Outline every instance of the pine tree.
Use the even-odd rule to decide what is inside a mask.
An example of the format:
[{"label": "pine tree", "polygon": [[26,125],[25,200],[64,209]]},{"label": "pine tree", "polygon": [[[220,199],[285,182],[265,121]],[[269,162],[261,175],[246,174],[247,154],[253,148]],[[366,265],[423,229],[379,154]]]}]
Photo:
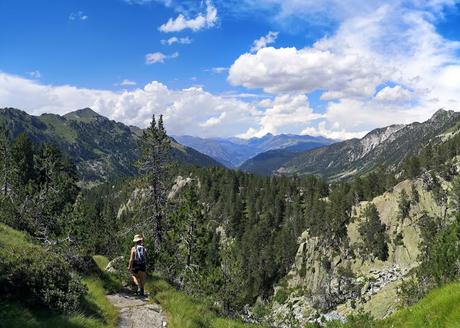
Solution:
[{"label": "pine tree", "polygon": [[6,197],[11,190],[12,186],[12,179],[14,175],[15,167],[14,169],[13,161],[11,143],[9,131],[6,127],[0,125],[0,185],[2,196]]},{"label": "pine tree", "polygon": [[161,250],[165,227],[165,209],[167,202],[166,191],[166,182],[169,168],[170,140],[166,133],[161,114],[157,125],[154,114],[150,126],[144,131],[141,144],[142,150],[142,156],[140,162],[140,169],[144,174],[148,184],[147,201],[147,205],[142,209],[147,218],[147,223],[151,225],[154,239],[155,252],[159,253]]},{"label": "pine tree", "polygon": [[364,243],[364,251],[368,254],[372,254],[376,257],[383,261],[385,261],[388,257],[388,244],[387,246],[388,237],[386,231],[386,226],[381,222],[380,218],[379,213],[375,205],[370,203],[365,210],[365,221],[359,226],[359,231],[362,236]]},{"label": "pine tree", "polygon": [[26,133],[21,133],[15,140],[13,144],[12,151],[13,160],[17,167],[18,182],[21,187],[25,187],[27,183],[35,178],[34,163],[34,152],[33,145]]},{"label": "pine tree", "polygon": [[403,189],[400,194],[398,203],[399,213],[399,218],[402,220],[408,217],[409,215],[410,210],[411,206],[411,202],[405,190]]},{"label": "pine tree", "polygon": [[456,213],[460,213],[460,177],[456,177],[453,182],[452,187],[452,189],[450,193],[451,198],[450,201],[450,206],[452,206]]}]

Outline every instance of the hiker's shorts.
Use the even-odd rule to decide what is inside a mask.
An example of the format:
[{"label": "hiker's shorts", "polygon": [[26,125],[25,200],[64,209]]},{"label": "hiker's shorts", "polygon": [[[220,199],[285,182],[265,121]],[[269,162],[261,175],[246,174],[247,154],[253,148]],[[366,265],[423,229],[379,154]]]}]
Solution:
[{"label": "hiker's shorts", "polygon": [[131,271],[133,272],[131,273],[138,274],[140,272],[145,272],[146,270],[146,265],[144,264],[136,264],[138,265],[134,265]]}]

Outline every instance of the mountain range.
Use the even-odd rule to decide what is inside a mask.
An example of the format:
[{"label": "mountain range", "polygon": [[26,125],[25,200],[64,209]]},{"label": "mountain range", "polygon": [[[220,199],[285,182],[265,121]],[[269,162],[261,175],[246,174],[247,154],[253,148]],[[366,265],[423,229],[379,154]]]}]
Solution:
[{"label": "mountain range", "polygon": [[[111,178],[134,175],[137,171],[135,164],[140,155],[139,146],[142,129],[110,120],[89,108],[80,109],[62,116],[54,114],[43,114],[39,116],[32,116],[23,111],[12,108],[1,108],[0,113],[0,124],[4,124],[10,132],[12,139],[24,131],[34,143],[48,142],[57,145],[63,153],[71,157],[75,162],[80,175],[85,184],[94,184]],[[213,159],[191,148],[181,145],[172,139],[172,156],[182,163],[203,166],[223,166]]]},{"label": "mountain range", "polygon": [[227,139],[217,138],[206,139],[188,136],[181,136],[175,137],[178,141],[203,153],[208,155],[228,167],[237,168],[242,171],[262,175],[282,174],[287,175],[306,175],[313,174],[322,176],[330,180],[338,180],[357,175],[365,174],[377,166],[382,165],[392,167],[399,165],[406,155],[417,151],[424,145],[458,126],[460,121],[460,113],[440,109],[428,120],[421,123],[401,124],[375,129],[360,139],[352,139],[338,142],[322,137],[303,136],[284,134],[275,136],[268,134],[261,138],[244,139],[232,138]]},{"label": "mountain range", "polygon": [[[379,165],[393,167],[400,164],[406,155],[415,152],[428,142],[447,136],[453,131],[457,131],[460,124],[460,113],[440,109],[428,120],[422,123],[417,122],[405,125],[394,125],[373,130],[361,139],[354,139],[338,142],[322,137],[303,136],[288,134],[274,135],[268,134],[260,138],[243,139],[237,138],[212,138],[208,139],[189,136],[176,136],[172,138],[172,154],[179,162],[207,167],[212,166],[225,166],[260,175],[282,174],[287,175],[304,175],[313,174],[322,176],[330,180],[338,180],[367,173]],[[30,115],[21,110],[3,107],[0,111],[0,123],[5,124],[10,131],[13,138],[25,131],[35,143],[48,142],[56,144],[63,152],[75,160],[80,175],[85,183],[97,183],[115,177],[129,176],[136,174],[135,162],[139,157],[139,145],[142,129],[116,122],[98,114],[89,108],[81,109],[62,116],[54,114]]]},{"label": "mountain range", "polygon": [[[275,135],[269,133],[262,137],[258,138],[243,139],[234,137],[230,138],[203,138],[191,136],[174,136],[175,139],[182,144],[195,149],[213,158],[229,168],[239,168],[247,161],[260,154],[269,151],[281,149],[287,149],[287,153],[290,153],[307,150],[327,145],[334,143],[334,140],[328,139],[320,136],[318,137],[306,135],[283,134]],[[262,174],[260,171],[246,170],[253,173]]]}]

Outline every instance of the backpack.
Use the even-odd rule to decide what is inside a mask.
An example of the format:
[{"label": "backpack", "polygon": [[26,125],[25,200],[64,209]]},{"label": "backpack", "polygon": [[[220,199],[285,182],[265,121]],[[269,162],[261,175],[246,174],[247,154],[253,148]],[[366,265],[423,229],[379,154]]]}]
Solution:
[{"label": "backpack", "polygon": [[136,245],[134,261],[136,264],[141,265],[146,264],[146,252],[144,246],[140,245]]}]

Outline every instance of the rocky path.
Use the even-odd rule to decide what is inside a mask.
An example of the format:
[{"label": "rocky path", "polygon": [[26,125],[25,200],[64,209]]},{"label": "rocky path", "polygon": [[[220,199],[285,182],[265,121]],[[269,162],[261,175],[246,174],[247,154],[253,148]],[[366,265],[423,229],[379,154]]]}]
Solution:
[{"label": "rocky path", "polygon": [[118,328],[162,328],[166,327],[166,320],[159,305],[155,304],[149,303],[147,298],[142,298],[126,293],[108,295],[107,297],[112,304],[120,310],[120,320]]}]

